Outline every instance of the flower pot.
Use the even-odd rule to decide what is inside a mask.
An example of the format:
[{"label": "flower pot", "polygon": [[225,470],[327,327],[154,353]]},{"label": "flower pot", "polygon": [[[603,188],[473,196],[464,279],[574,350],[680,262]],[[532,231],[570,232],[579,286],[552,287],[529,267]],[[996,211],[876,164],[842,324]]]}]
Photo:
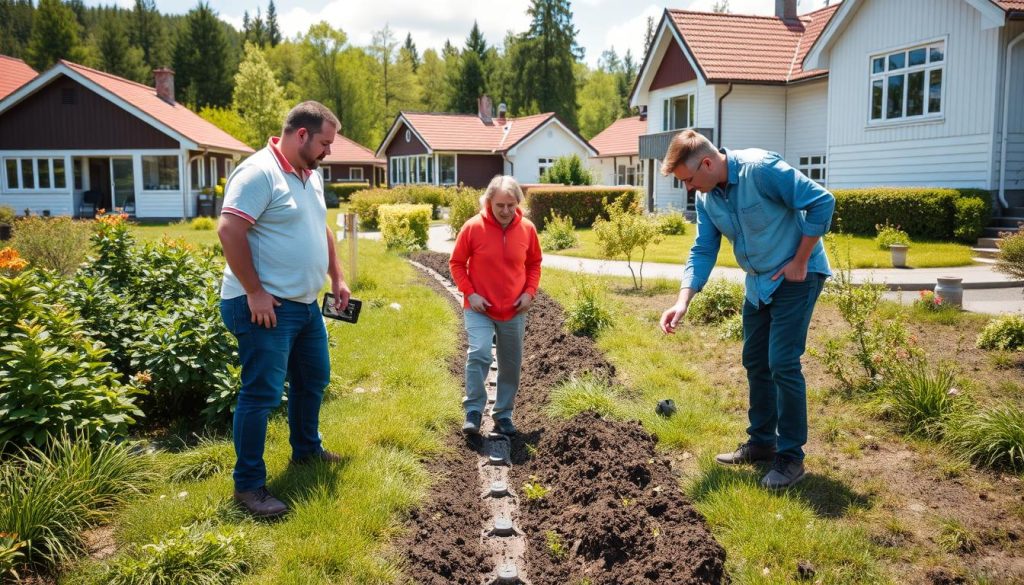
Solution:
[{"label": "flower pot", "polygon": [[937,284],[934,289],[935,295],[940,299],[942,304],[951,306],[962,307],[963,293],[962,278],[953,276],[937,277]]},{"label": "flower pot", "polygon": [[900,268],[905,268],[907,265],[907,254],[909,246],[901,244],[890,244],[891,259],[893,267]]}]

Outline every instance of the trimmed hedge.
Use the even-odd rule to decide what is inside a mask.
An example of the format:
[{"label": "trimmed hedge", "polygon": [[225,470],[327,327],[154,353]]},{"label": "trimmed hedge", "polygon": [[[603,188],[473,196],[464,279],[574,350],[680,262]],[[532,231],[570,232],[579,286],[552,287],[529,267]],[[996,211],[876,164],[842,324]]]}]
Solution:
[{"label": "trimmed hedge", "polygon": [[482,194],[480,190],[463,187],[444,187],[429,185],[409,185],[386,189],[367,189],[353,194],[350,198],[351,210],[359,215],[360,228],[366,230],[378,230],[378,207],[387,204],[429,204],[432,209],[431,217],[440,218],[439,208],[447,205],[456,198],[468,194],[478,198]]},{"label": "trimmed hedge", "polygon": [[876,230],[875,225],[888,223],[899,227],[913,238],[939,240],[961,239],[967,242],[978,236],[991,217],[991,197],[988,191],[976,189],[918,188],[892,187],[874,187],[865,189],[834,190],[836,205],[833,227],[845,233],[873,235]]},{"label": "trimmed hedge", "polygon": [[325,183],[325,201],[328,208],[335,208],[339,207],[339,202],[344,201],[348,201],[353,193],[371,188],[369,183]]},{"label": "trimmed hedge", "polygon": [[426,204],[382,204],[378,209],[382,238],[388,249],[413,250],[426,248],[428,234],[431,218],[431,207]]},{"label": "trimmed hedge", "polygon": [[629,186],[614,187],[586,186],[559,186],[557,187],[530,187],[525,196],[525,205],[527,209],[527,216],[535,225],[539,231],[544,229],[545,222],[553,214],[570,217],[578,228],[591,227],[594,221],[599,217],[607,219],[606,205],[625,197],[642,204],[642,195],[640,190]]}]

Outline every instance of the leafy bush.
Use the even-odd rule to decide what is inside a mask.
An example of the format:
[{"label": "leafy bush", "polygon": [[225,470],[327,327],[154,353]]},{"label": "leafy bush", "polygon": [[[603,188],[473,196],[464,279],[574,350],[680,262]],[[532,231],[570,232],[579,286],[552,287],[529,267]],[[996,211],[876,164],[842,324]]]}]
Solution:
[{"label": "leafy bush", "polygon": [[352,194],[370,188],[369,183],[325,183],[325,201],[328,208],[338,208],[340,201],[349,201]]},{"label": "leafy bush", "polygon": [[557,251],[577,246],[579,243],[578,237],[575,232],[572,218],[567,216],[563,217],[555,214],[547,223],[540,236],[540,242],[541,246],[544,251]]},{"label": "leafy bush", "polygon": [[966,197],[955,200],[954,205],[954,231],[953,236],[958,240],[968,243],[974,243],[984,233],[984,229],[991,217],[991,206],[989,202],[982,199],[970,197]]},{"label": "leafy bush", "polygon": [[959,418],[955,424],[949,426],[946,439],[957,451],[976,463],[990,467],[1007,469],[1017,472],[1024,471],[1024,410],[1014,404],[1006,403]]},{"label": "leafy bush", "polygon": [[921,310],[929,312],[955,311],[958,312],[959,308],[954,305],[942,302],[942,298],[932,291],[922,290],[918,292],[920,297],[913,302],[913,306]]},{"label": "leafy bush", "polygon": [[664,235],[685,235],[687,231],[687,221],[684,214],[678,211],[668,211],[657,216],[658,227],[660,232]]},{"label": "leafy bush", "polygon": [[1024,350],[1024,316],[1018,315],[1006,315],[990,320],[979,335],[976,342],[978,348],[983,349],[1007,351]]},{"label": "leafy bush", "polygon": [[936,439],[942,438],[946,422],[964,400],[956,386],[955,370],[947,364],[940,364],[934,371],[930,370],[924,360],[915,360],[911,363],[902,365],[895,369],[894,374],[886,383],[882,395],[882,414],[897,423],[904,433]]},{"label": "leafy bush", "polygon": [[878,224],[875,226],[877,233],[875,241],[879,249],[884,250],[888,250],[893,245],[909,245],[911,242],[910,238],[906,232],[900,229],[898,225],[894,226],[887,223],[883,224]]},{"label": "leafy bush", "polygon": [[14,209],[9,206],[0,205],[0,224],[13,224],[15,220],[16,216]]},{"label": "leafy bush", "polygon": [[431,215],[430,205],[382,205],[379,209],[380,224],[382,237],[388,249],[394,249],[405,251],[425,249],[427,241]]},{"label": "leafy bush", "polygon": [[996,270],[1010,275],[1020,279],[1024,279],[1024,229],[1015,233],[1005,235],[998,245],[1000,250],[999,255],[997,259]]},{"label": "leafy bush", "polygon": [[533,187],[527,190],[525,196],[525,205],[529,219],[534,223],[538,230],[544,230],[546,218],[556,215],[571,217],[577,227],[584,228],[591,227],[599,216],[608,219],[608,208],[621,201],[625,209],[639,209],[642,201],[641,191],[631,186],[613,187]]},{"label": "leafy bush", "polygon": [[43,449],[27,448],[0,463],[0,532],[17,535],[20,540],[28,543],[23,552],[27,562],[45,571],[52,569],[81,553],[85,548],[80,531],[109,519],[111,513],[146,487],[153,477],[148,459],[132,453],[134,447],[128,443],[96,442],[63,434],[56,437]]},{"label": "leafy bush", "polygon": [[566,311],[565,323],[568,330],[574,334],[592,337],[613,323],[611,314],[607,307],[607,300],[599,286],[593,279],[580,275],[574,283],[574,296]]},{"label": "leafy bush", "polygon": [[719,337],[724,340],[733,341],[743,341],[743,331],[742,314],[736,314],[723,320],[719,326]]},{"label": "leafy bush", "polygon": [[691,323],[707,325],[714,325],[719,324],[734,316],[741,314],[745,297],[743,285],[724,279],[715,278],[710,280],[700,292],[694,296],[688,308],[686,317]]},{"label": "leafy bush", "polygon": [[22,271],[28,267],[28,262],[22,258],[15,249],[8,246],[0,250],[0,276],[7,275],[13,275]]},{"label": "leafy bush", "polygon": [[987,191],[975,189],[958,189],[894,187],[873,187],[869,188],[846,190],[840,189],[832,191],[836,198],[835,224],[841,226],[844,232],[856,234],[873,234],[875,225],[887,222],[901,226],[910,236],[915,238],[947,240],[953,238],[956,232],[967,233],[975,224],[974,212],[978,210],[975,204],[967,204],[962,214],[958,213],[957,200],[970,199],[981,201],[985,208],[981,224],[986,224],[991,213],[991,198]]},{"label": "leafy bush", "polygon": [[541,183],[548,183],[568,185],[590,185],[594,183],[592,174],[582,159],[576,154],[565,156],[557,158],[552,165],[543,173],[539,179]]},{"label": "leafy bush", "polygon": [[[638,203],[634,201],[630,204],[626,198],[620,198],[607,207],[608,219],[597,218],[592,226],[601,249],[602,256],[611,259],[621,256],[625,257],[633,279],[634,288],[638,290],[643,286],[642,270],[647,248],[660,242],[663,238],[655,221],[651,217],[643,215]],[[639,267],[639,281],[631,263],[637,248],[640,252]]]},{"label": "leafy bush", "polygon": [[65,275],[70,274],[85,260],[92,230],[90,222],[77,221],[67,217],[48,218],[40,217],[21,218],[16,223],[11,245],[20,255],[34,266],[47,269]]},{"label": "leafy bush", "polygon": [[467,191],[463,191],[451,196],[448,202],[449,210],[449,225],[453,238],[457,236],[465,222],[476,215],[480,212],[480,204],[478,195]]},{"label": "leafy bush", "polygon": [[213,218],[207,217],[197,217],[191,220],[190,225],[191,229],[198,231],[209,231],[215,229],[217,225],[217,221]]},{"label": "leafy bush", "polygon": [[444,187],[429,185],[405,185],[389,189],[369,189],[360,191],[350,196],[351,210],[359,215],[361,228],[365,230],[378,230],[378,206],[389,204],[429,204],[432,209],[431,217],[439,219],[439,211],[440,207],[448,204],[461,195],[468,194],[474,194],[478,198],[481,192],[479,190],[461,187]]}]

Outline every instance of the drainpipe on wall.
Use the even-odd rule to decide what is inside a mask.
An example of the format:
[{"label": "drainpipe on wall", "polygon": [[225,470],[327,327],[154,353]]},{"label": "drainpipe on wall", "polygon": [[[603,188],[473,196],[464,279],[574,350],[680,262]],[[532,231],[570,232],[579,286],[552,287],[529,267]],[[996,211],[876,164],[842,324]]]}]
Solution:
[{"label": "drainpipe on wall", "polygon": [[1003,209],[1009,208],[1006,198],[1005,188],[1007,151],[1008,141],[1008,121],[1010,97],[1010,89],[1012,73],[1012,55],[1014,47],[1019,43],[1024,40],[1024,33],[1021,33],[1009,43],[1007,49],[1005,70],[1001,140],[1000,168],[999,191],[999,201]]},{"label": "drainpipe on wall", "polygon": [[717,131],[718,137],[716,135],[718,147],[721,148],[723,144],[722,137],[722,104],[724,100],[733,90],[733,83],[730,82],[728,90],[718,99],[717,116]]}]

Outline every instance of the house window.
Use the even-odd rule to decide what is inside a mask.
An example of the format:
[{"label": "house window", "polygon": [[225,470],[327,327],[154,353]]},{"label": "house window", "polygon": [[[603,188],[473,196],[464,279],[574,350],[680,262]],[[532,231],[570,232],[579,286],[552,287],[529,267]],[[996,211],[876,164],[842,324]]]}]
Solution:
[{"label": "house window", "polygon": [[823,185],[826,180],[827,164],[826,155],[810,155],[799,157],[799,161],[798,170],[811,179]]},{"label": "house window", "polygon": [[942,116],[943,83],[945,64],[945,41],[914,47],[872,57],[870,62],[871,78],[870,84],[871,102],[870,121],[876,121],[929,118]]},{"label": "house window", "polygon": [[538,177],[543,177],[546,171],[552,167],[554,163],[555,159],[553,158],[538,158]]},{"label": "house window", "polygon": [[321,166],[320,168],[322,177],[326,183],[332,180],[332,171],[330,166]]},{"label": "house window", "polygon": [[415,155],[411,156],[392,157],[389,160],[391,184],[429,184],[433,182],[433,172],[432,155]]},{"label": "house window", "polygon": [[218,182],[219,178],[218,167],[218,162],[216,158],[210,158],[209,161],[209,186],[216,186]]},{"label": "house window", "polygon": [[23,158],[21,159],[5,159],[4,167],[7,180],[6,184],[8,189],[29,190],[64,190],[67,186],[65,163],[64,158]]},{"label": "house window", "polygon": [[363,171],[363,167],[351,167],[349,170],[349,179],[355,181],[362,181],[364,178]]},{"label": "house window", "polygon": [[230,159],[225,159],[225,177],[229,177],[233,171],[235,167],[234,160]]},{"label": "house window", "polygon": [[454,154],[442,154],[438,156],[439,180],[440,184],[445,185],[451,185],[456,183],[456,158]]},{"label": "house window", "polygon": [[178,191],[180,187],[178,156],[172,155],[164,156],[142,156],[143,189],[147,191]]},{"label": "house window", "polygon": [[638,166],[623,164],[617,165],[616,174],[616,185],[630,185],[635,186],[639,184],[637,181],[638,176],[637,174]]},{"label": "house window", "polygon": [[205,167],[202,163],[202,158],[196,158],[190,164],[191,176],[190,181],[190,185],[193,190],[197,190],[203,188],[205,185]]},{"label": "house window", "polygon": [[695,126],[695,97],[692,93],[675,97],[664,100],[663,105],[663,131],[667,131],[688,128]]}]

